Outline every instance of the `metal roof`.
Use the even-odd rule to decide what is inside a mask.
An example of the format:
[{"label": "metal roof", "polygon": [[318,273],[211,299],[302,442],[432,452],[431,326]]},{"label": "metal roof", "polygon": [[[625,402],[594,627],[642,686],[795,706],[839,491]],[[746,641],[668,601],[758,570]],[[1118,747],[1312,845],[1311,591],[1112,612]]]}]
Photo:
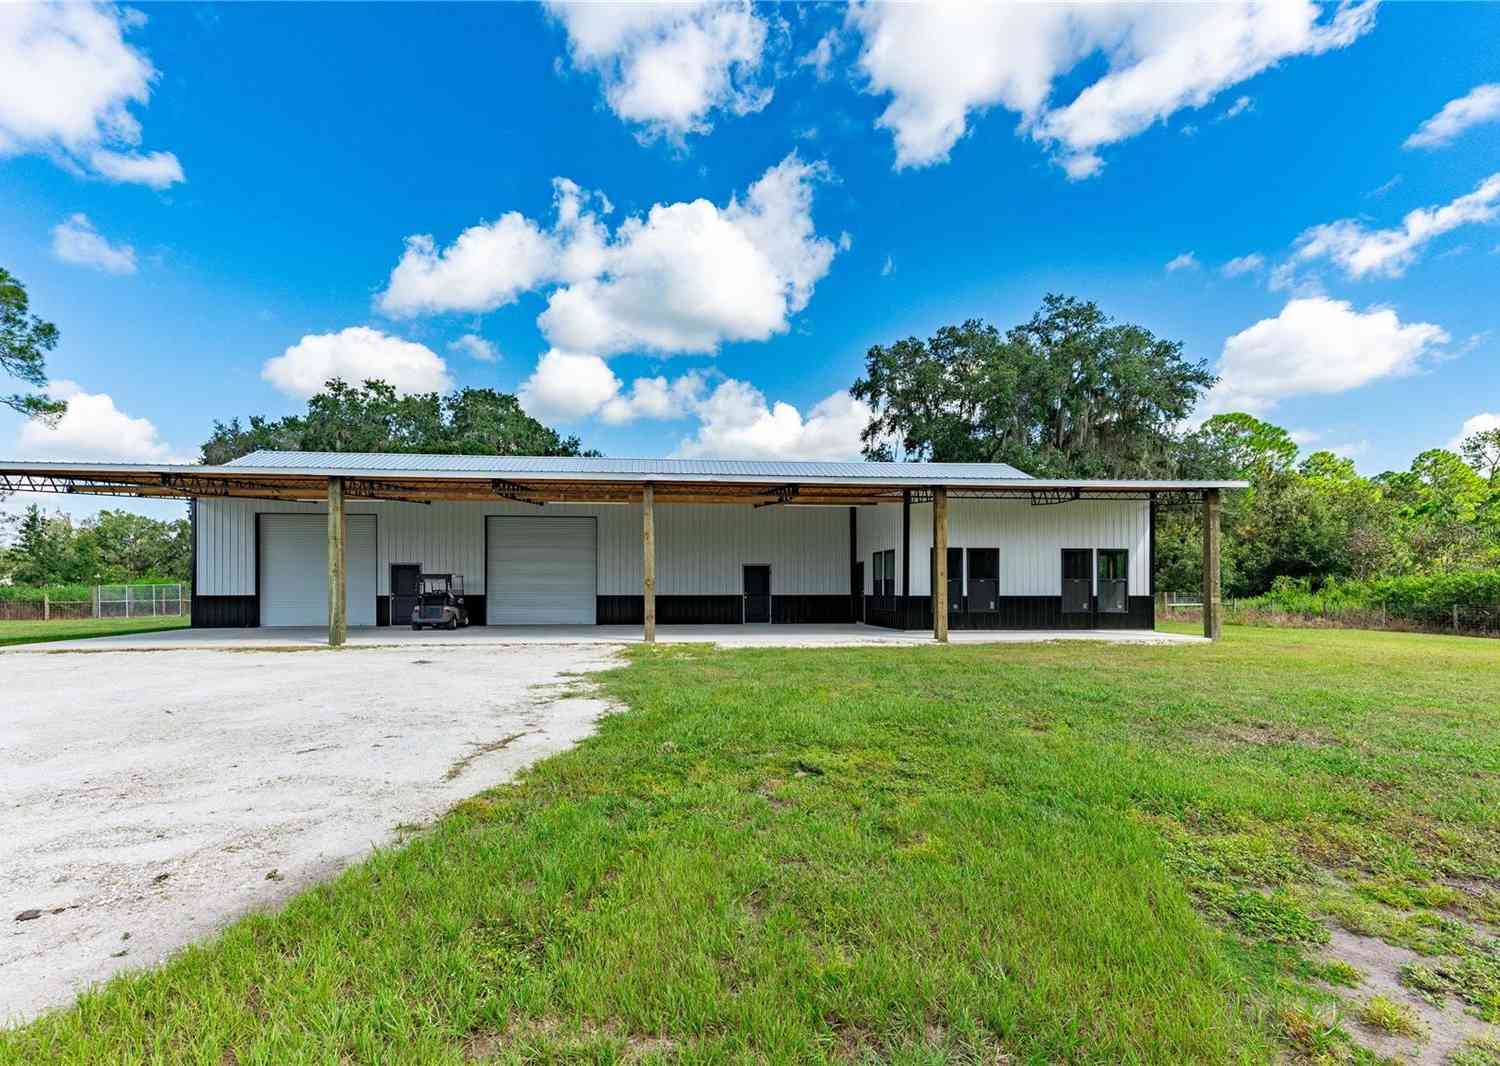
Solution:
[{"label": "metal roof", "polygon": [[1004,463],[897,463],[706,459],[619,459],[609,458],[258,451],[221,465],[0,460],[0,490],[25,491],[109,492],[111,486],[182,496],[213,494],[206,482],[284,481],[306,487],[317,480],[335,477],[395,483],[473,483],[488,481],[633,486],[649,482],[662,486],[725,485],[747,488],[790,485],[882,491],[920,490],[939,485],[954,489],[1032,493],[1077,491],[1107,494],[1241,489],[1249,483],[1237,480],[1190,480],[1034,478]]},{"label": "metal roof", "polygon": [[231,461],[227,466],[267,473],[273,470],[300,473],[327,472],[429,474],[464,474],[488,476],[594,477],[639,479],[656,477],[707,480],[727,478],[779,481],[822,479],[857,482],[907,480],[929,484],[950,481],[1016,480],[1030,477],[1015,467],[1001,463],[896,463],[715,459],[644,459],[390,453],[297,452],[261,450]]}]

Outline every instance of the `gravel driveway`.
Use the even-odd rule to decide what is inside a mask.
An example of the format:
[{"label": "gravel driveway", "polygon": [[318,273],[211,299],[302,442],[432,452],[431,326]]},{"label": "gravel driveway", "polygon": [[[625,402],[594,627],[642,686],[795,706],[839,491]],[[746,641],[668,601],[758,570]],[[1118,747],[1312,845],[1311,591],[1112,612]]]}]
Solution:
[{"label": "gravel driveway", "polygon": [[518,647],[419,646],[318,651],[13,651],[0,653],[0,810],[5,811],[0,843],[0,1021],[14,1023],[71,1000],[79,989],[123,969],[151,965],[249,911],[270,908],[395,838],[397,826],[428,821],[462,798],[509,779],[517,770],[586,736],[605,705],[591,699],[562,697],[571,675],[612,666],[615,650],[604,646],[554,645]]}]

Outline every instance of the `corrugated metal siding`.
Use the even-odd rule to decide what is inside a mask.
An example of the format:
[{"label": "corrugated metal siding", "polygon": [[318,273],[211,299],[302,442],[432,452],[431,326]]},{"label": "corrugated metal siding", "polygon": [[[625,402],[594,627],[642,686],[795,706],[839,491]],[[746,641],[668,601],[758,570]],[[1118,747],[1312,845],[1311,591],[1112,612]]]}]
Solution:
[{"label": "corrugated metal siding", "polygon": [[[1145,501],[1076,501],[1052,506],[1032,506],[1026,501],[956,499],[949,502],[949,547],[998,547],[1000,551],[1000,596],[1061,596],[1061,549],[1066,548],[1121,548],[1129,550],[1129,595],[1146,595],[1149,589],[1149,503]],[[930,504],[912,506],[911,529],[912,595],[930,595],[930,550],[932,543],[932,513]]]},{"label": "corrugated metal siding", "polygon": [[898,504],[857,507],[858,522],[857,547],[860,559],[864,562],[864,595],[873,595],[873,553],[893,548],[895,554],[896,572],[895,593],[900,594],[902,586],[902,507]]},{"label": "corrugated metal siding", "polygon": [[[762,508],[710,505],[660,505],[656,508],[658,593],[665,595],[740,594],[741,568],[746,563],[770,563],[775,594],[842,594],[848,587],[848,520],[845,508]],[[379,514],[378,593],[388,595],[390,563],[421,563],[428,571],[462,573],[468,592],[484,594],[484,520],[486,516],[589,515],[598,520],[599,594],[604,595],[640,595],[642,578],[641,509],[638,505],[549,505],[544,509],[513,503],[437,503],[427,506],[396,503],[349,502],[348,514]],[[323,513],[322,504],[205,498],[199,501],[198,590],[199,595],[252,595],[255,591],[254,515],[258,513]]]},{"label": "corrugated metal siding", "polygon": [[[1050,506],[1033,506],[1026,500],[952,499],[949,505],[949,547],[998,547],[1000,551],[1000,596],[1057,596],[1061,594],[1061,548],[1123,548],[1129,551],[1129,595],[1147,595],[1150,587],[1149,572],[1150,514],[1148,501],[1078,501]],[[897,504],[858,509],[858,553],[865,566],[865,595],[873,595],[872,553],[886,549],[895,549],[897,595],[902,591],[902,508]],[[931,504],[914,504],[911,509],[911,595],[930,596]]]},{"label": "corrugated metal siding", "polygon": [[[846,594],[848,590],[848,516],[845,508],[745,507],[706,504],[657,506],[657,589],[661,594],[740,594],[743,565],[769,564],[772,572],[772,594]],[[618,592],[640,590],[638,533],[634,585]],[[635,529],[639,529],[639,508],[631,508],[637,519]]]}]

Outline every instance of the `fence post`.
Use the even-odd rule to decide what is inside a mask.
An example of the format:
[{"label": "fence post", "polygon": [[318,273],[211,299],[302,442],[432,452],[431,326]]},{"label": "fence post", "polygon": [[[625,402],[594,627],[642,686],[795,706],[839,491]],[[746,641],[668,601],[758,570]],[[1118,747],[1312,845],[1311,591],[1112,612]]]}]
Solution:
[{"label": "fence post", "polygon": [[1456,634],[1459,630],[1459,606],[1455,603],[1452,607],[1452,617],[1453,629]]},{"label": "fence post", "polygon": [[100,617],[100,605],[99,588],[97,585],[92,588],[92,616],[96,619]]},{"label": "fence post", "polygon": [[43,621],[50,621],[50,598],[48,594],[44,592],[43,599]]}]

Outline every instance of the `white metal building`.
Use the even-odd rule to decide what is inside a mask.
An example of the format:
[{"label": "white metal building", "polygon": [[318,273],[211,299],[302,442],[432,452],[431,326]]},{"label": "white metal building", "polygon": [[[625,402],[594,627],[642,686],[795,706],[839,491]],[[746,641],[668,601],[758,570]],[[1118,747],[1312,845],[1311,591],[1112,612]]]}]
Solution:
[{"label": "white metal building", "polygon": [[[21,489],[185,496],[193,501],[194,555],[193,623],[197,626],[375,626],[406,623],[411,607],[402,597],[413,574],[450,573],[462,576],[471,619],[478,624],[634,624],[858,622],[900,628],[1100,628],[1152,628],[1154,519],[1158,506],[1201,503],[1215,515],[1219,491],[1240,482],[1040,481],[1002,464],[767,462],[259,452],[219,467],[40,463],[0,464],[4,485]],[[329,582],[343,583],[342,612]]]}]

